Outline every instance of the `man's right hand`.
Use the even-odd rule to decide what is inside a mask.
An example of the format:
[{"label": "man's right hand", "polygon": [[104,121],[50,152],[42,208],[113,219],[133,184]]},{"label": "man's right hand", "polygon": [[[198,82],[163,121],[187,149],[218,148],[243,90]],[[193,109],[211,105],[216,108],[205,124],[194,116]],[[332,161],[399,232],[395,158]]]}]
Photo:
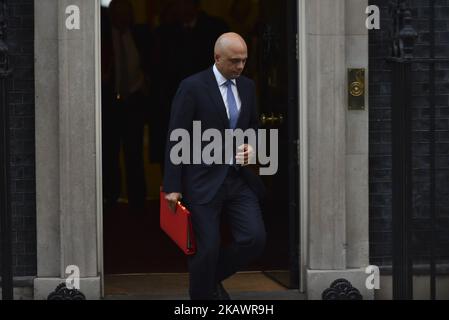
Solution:
[{"label": "man's right hand", "polygon": [[177,204],[182,198],[182,194],[180,193],[170,193],[165,196],[165,198],[168,202],[169,208],[174,212],[176,212],[176,208]]}]

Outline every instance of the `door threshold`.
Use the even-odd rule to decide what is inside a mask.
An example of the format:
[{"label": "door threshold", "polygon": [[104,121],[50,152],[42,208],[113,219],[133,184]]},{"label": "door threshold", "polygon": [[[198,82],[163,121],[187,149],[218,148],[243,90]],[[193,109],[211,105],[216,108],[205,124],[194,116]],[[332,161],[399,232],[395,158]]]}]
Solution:
[{"label": "door threshold", "polygon": [[[229,290],[230,297],[234,301],[242,300],[249,301],[273,301],[302,300],[306,300],[305,294],[301,293],[297,290],[275,291],[262,292],[258,291],[254,292],[233,292]],[[130,295],[107,295],[103,300],[151,300],[166,301],[164,300],[173,301],[190,301],[188,294],[170,295],[155,294],[135,295]]]},{"label": "door threshold", "polygon": [[[188,293],[189,277],[188,273],[151,273],[147,274],[105,275],[105,299],[110,300],[125,300],[129,299],[144,300],[188,300]],[[297,290],[289,290],[270,278],[262,272],[240,272],[223,282],[223,284],[233,299],[248,299],[273,300],[277,300],[276,297],[282,300],[301,300],[302,296]]]}]

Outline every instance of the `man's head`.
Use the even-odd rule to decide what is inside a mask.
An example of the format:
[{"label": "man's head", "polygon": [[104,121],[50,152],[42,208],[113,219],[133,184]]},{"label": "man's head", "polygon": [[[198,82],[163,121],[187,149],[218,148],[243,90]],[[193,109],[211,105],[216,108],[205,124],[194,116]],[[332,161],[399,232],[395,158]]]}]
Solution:
[{"label": "man's head", "polygon": [[226,33],[221,35],[216,42],[214,51],[215,63],[219,71],[228,79],[235,79],[239,77],[243,71],[248,57],[247,46],[243,38],[239,35],[235,33]]},{"label": "man's head", "polygon": [[110,4],[109,9],[112,24],[118,29],[122,31],[127,29],[131,27],[134,23],[134,14],[132,5],[129,0],[113,0]]}]

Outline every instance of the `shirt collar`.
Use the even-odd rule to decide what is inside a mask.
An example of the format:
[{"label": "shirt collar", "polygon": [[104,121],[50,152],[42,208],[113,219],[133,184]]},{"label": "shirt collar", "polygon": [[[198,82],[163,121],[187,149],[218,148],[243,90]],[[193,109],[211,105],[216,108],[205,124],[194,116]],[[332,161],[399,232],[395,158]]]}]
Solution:
[{"label": "shirt collar", "polygon": [[[217,82],[219,86],[221,86],[225,84],[228,80],[228,79],[224,77],[218,69],[214,63],[213,70],[214,74]],[[235,86],[236,84],[236,79],[231,79],[231,81]]]}]

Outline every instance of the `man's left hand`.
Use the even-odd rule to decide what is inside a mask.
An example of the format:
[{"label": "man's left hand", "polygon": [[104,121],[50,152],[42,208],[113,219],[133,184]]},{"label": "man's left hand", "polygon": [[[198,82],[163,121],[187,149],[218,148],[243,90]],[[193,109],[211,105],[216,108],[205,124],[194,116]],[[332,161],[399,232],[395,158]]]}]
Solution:
[{"label": "man's left hand", "polygon": [[238,151],[239,151],[236,156],[236,160],[237,164],[244,166],[246,166],[250,164],[250,160],[252,160],[254,156],[254,150],[252,146],[247,144],[245,144],[238,147]]}]

